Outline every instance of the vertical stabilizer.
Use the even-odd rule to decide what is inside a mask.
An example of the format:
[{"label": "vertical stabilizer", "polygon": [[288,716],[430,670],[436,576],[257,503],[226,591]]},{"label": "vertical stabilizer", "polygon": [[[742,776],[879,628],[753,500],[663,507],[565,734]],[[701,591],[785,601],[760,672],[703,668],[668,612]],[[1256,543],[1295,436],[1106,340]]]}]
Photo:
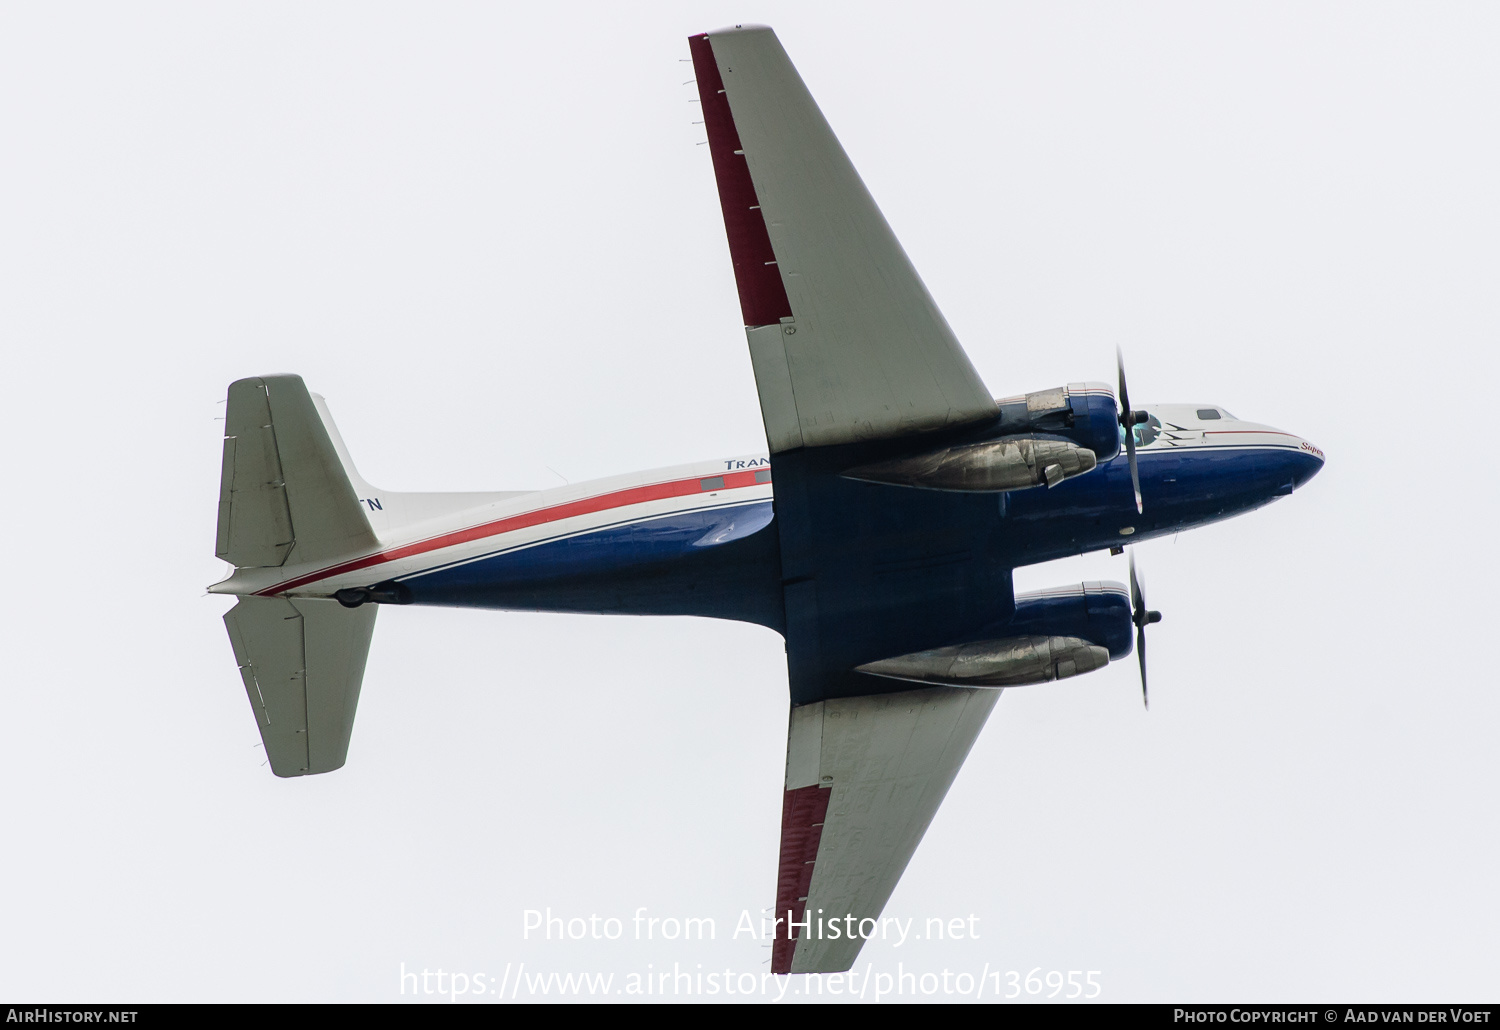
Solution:
[{"label": "vertical stabilizer", "polygon": [[506,501],[531,491],[447,492],[402,492],[383,489],[368,483],[358,472],[331,414],[325,398],[318,394],[311,394],[311,400],[321,420],[347,480],[350,484],[361,507],[361,513],[377,536],[386,537],[400,533],[408,527],[426,521]]}]

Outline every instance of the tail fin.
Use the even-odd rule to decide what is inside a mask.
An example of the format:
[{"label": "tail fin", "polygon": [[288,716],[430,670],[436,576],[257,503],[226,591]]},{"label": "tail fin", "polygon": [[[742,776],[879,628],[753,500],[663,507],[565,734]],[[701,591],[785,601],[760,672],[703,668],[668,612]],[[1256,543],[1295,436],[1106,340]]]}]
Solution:
[{"label": "tail fin", "polygon": [[[378,544],[340,454],[300,376],[282,375],[244,379],[231,384],[228,395],[216,554],[237,567],[262,567],[332,560],[374,548]],[[373,604],[350,610],[331,600],[245,596],[223,617],[273,773],[285,777],[333,771],[344,764],[377,609]]]},{"label": "tail fin", "polygon": [[375,604],[349,609],[332,600],[247,596],[223,617],[273,773],[283,777],[329,772],[344,766],[377,609]]},{"label": "tail fin", "polygon": [[377,547],[377,541],[339,454],[302,379],[294,374],[241,379],[229,387],[216,554],[237,567],[276,566],[333,559]]},{"label": "tail fin", "polygon": [[362,513],[377,536],[399,533],[406,528],[421,522],[511,499],[533,491],[439,492],[402,492],[386,490],[372,485],[362,478],[353,462],[322,396],[314,393],[311,397],[345,473],[358,499],[364,506]]}]

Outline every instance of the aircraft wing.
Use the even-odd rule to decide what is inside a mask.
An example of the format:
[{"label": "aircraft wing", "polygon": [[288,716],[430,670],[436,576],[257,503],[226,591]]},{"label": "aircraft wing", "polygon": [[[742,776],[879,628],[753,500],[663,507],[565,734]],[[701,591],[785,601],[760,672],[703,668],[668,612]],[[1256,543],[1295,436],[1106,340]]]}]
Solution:
[{"label": "aircraft wing", "polygon": [[1002,691],[994,689],[929,688],[897,693],[833,699],[791,709],[776,908],[777,933],[772,955],[773,973],[841,972],[851,968],[865,939],[873,935],[883,908]]},{"label": "aircraft wing", "polygon": [[772,965],[775,973],[847,971],[880,914],[1000,694],[994,690],[909,687],[855,672],[862,663],[937,646],[1007,616],[1013,607],[1010,570],[987,558],[999,526],[993,497],[879,487],[843,478],[841,472],[903,446],[896,438],[992,419],[998,409],[771,29],[748,25],[692,36],[689,42],[776,482],[776,521],[780,543],[791,709]]},{"label": "aircraft wing", "polygon": [[744,26],[690,37],[690,45],[767,435],[771,452],[895,437],[994,416],[996,406],[771,29]]}]

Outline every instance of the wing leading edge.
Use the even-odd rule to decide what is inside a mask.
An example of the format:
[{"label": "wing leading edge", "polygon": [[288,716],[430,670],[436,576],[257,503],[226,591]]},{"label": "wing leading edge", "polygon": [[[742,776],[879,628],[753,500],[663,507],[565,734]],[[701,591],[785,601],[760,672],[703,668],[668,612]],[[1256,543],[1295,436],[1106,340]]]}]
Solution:
[{"label": "wing leading edge", "polygon": [[996,406],[771,29],[748,25],[689,38],[766,430],[771,452],[887,438],[993,417]]}]

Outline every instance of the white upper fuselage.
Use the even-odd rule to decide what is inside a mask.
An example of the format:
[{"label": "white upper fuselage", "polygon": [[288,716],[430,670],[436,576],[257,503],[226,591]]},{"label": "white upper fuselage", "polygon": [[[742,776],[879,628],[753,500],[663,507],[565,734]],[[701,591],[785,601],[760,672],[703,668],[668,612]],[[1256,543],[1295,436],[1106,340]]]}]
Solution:
[{"label": "white upper fuselage", "polygon": [[1143,406],[1151,417],[1151,422],[1137,428],[1137,447],[1156,448],[1248,447],[1298,450],[1322,459],[1323,451],[1302,438],[1270,426],[1236,419],[1221,406],[1205,404],[1163,404]]},{"label": "white upper fuselage", "polygon": [[[297,563],[295,548],[283,567],[242,568],[208,589],[214,593],[330,597],[340,590],[423,573],[629,523],[646,522],[684,513],[711,511],[768,502],[772,495],[768,456],[743,456],[640,472],[532,492],[468,495],[475,503],[465,503],[465,494],[416,495],[374,491],[359,500],[365,505],[380,543],[378,549],[335,563]],[[417,499],[443,497],[449,509],[408,523],[388,517],[405,509],[421,512],[437,506]]]}]

